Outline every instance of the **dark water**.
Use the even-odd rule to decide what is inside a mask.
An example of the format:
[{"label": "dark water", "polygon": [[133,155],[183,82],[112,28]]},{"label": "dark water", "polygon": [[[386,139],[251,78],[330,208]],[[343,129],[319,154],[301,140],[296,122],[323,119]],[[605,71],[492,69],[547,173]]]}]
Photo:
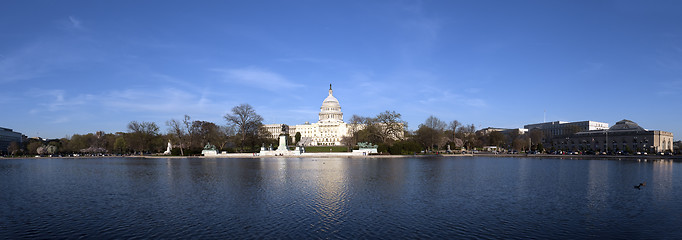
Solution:
[{"label": "dark water", "polygon": [[[358,159],[135,159],[129,158],[0,160],[0,238],[143,238],[188,238],[197,239],[286,238],[290,239],[329,238],[355,239],[360,238],[412,239],[416,238],[479,239],[581,239],[585,238],[660,239],[682,239],[682,163],[654,161],[582,160],[503,158],[434,158]],[[646,180],[647,185],[639,191],[632,186]]]}]

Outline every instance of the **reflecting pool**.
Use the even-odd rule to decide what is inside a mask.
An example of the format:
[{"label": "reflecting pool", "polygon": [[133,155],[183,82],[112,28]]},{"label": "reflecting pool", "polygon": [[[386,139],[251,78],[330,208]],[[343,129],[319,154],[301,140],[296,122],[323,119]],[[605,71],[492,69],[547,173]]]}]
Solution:
[{"label": "reflecting pool", "polygon": [[[449,157],[417,158],[272,158],[250,159],[172,158],[12,159],[0,161],[0,238],[231,238],[388,238],[447,238],[451,239],[472,238],[516,239],[637,238],[682,238],[682,165],[673,161],[601,160],[574,160],[526,158]],[[647,182],[641,189],[633,188],[641,182]]]}]

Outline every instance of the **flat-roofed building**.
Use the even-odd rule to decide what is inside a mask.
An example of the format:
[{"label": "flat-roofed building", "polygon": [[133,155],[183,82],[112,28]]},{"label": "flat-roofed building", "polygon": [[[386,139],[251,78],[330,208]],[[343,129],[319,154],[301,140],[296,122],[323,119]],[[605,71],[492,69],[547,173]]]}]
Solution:
[{"label": "flat-roofed building", "polygon": [[553,122],[549,122],[525,125],[524,128],[529,131],[533,131],[533,129],[538,129],[542,131],[544,136],[543,142],[547,143],[552,141],[552,139],[569,135],[579,132],[587,131],[600,130],[604,130],[609,128],[609,124],[607,123],[592,121],[564,122],[562,121],[555,121]]},{"label": "flat-roofed building", "polygon": [[612,151],[616,152],[620,151],[633,153],[636,152],[644,152],[653,153],[673,151],[673,134],[669,132],[657,130],[647,130],[641,127],[635,122],[628,120],[621,120],[609,129],[603,129],[587,131],[583,131],[560,138],[554,138],[551,144],[559,150],[572,151],[596,151],[601,152]]},{"label": "flat-roofed building", "polygon": [[12,144],[10,143],[15,142],[20,145],[21,145],[23,141],[23,136],[22,134],[18,132],[14,132],[12,129],[0,127],[0,153],[5,154],[3,153],[8,153],[8,147]]},{"label": "flat-roofed building", "polygon": [[522,128],[514,128],[510,129],[504,128],[497,128],[489,127],[476,131],[477,134],[487,135],[493,132],[500,132],[504,134],[514,134],[522,135],[528,132],[528,129]]},{"label": "flat-roofed building", "polygon": [[[265,124],[264,126],[268,132],[270,137],[274,139],[278,139],[279,136],[282,132],[283,131],[286,133],[290,132],[289,131],[289,126],[285,124]],[[294,135],[289,134],[292,136]]]}]

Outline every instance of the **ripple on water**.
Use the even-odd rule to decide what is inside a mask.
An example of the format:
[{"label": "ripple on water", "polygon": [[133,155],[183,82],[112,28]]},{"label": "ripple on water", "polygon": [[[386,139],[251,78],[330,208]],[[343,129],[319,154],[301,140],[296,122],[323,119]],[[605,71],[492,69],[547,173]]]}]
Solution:
[{"label": "ripple on water", "polygon": [[[680,238],[681,211],[682,196],[674,186],[682,185],[679,163],[668,163],[664,166],[618,161],[494,158],[323,159],[316,161],[304,159],[118,159],[102,159],[31,161],[0,161],[0,183],[1,195],[0,238],[103,238],[126,239],[228,238],[233,239],[255,238],[336,239],[381,238],[499,239]],[[631,185],[643,179],[648,181],[647,189],[633,190]]]}]

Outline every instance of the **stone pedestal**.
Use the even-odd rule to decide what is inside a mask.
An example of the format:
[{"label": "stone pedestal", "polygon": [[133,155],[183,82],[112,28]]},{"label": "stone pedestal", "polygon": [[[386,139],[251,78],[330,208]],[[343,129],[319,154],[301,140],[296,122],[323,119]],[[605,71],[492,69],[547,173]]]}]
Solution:
[{"label": "stone pedestal", "polygon": [[202,155],[205,156],[214,156],[218,155],[218,151],[217,150],[213,150],[209,149],[207,150],[202,150]]},{"label": "stone pedestal", "polygon": [[302,149],[297,148],[297,151],[290,151],[287,146],[287,136],[283,134],[279,136],[279,145],[276,150],[271,147],[267,150],[263,147],[258,155],[262,156],[287,156],[296,155],[300,155],[304,152],[300,150]]},{"label": "stone pedestal", "polygon": [[279,145],[277,149],[277,151],[288,151],[286,137],[287,139],[286,135],[280,135],[279,138]]}]

